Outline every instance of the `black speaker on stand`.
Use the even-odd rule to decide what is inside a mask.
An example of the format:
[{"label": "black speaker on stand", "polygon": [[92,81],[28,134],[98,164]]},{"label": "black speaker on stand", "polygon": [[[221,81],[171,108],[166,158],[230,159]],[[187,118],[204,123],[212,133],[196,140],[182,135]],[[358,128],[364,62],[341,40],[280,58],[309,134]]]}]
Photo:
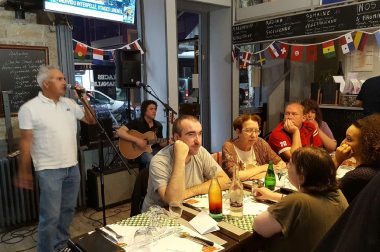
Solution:
[{"label": "black speaker on stand", "polygon": [[132,119],[130,110],[131,96],[130,88],[136,88],[138,82],[141,82],[141,56],[140,51],[130,50],[117,50],[116,56],[117,62],[116,73],[117,83],[119,83],[121,89],[125,90],[128,107],[127,116],[129,121]]}]

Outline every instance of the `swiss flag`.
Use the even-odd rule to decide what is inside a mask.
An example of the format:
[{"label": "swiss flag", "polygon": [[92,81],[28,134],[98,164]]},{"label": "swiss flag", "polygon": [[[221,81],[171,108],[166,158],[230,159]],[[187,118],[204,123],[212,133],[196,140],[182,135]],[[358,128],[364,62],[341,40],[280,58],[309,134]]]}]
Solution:
[{"label": "swiss flag", "polygon": [[292,49],[291,60],[294,61],[301,61],[302,59],[302,54],[303,46],[294,45],[293,47],[292,45]]},{"label": "swiss flag", "polygon": [[316,61],[317,59],[317,45],[310,45],[306,47],[307,61],[311,62],[312,61]]},{"label": "swiss flag", "polygon": [[286,59],[288,54],[289,46],[289,45],[281,43],[280,44],[280,50],[281,52],[279,58],[281,58]]}]

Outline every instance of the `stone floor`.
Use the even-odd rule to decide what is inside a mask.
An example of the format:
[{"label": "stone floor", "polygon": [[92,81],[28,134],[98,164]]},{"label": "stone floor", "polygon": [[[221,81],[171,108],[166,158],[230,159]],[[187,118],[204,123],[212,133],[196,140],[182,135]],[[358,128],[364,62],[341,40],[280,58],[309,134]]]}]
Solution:
[{"label": "stone floor", "polygon": [[[36,251],[37,228],[35,223],[34,225],[26,226],[13,230],[1,233],[0,234],[0,252],[23,252],[25,251],[30,252]],[[102,226],[102,211],[97,211],[91,208],[86,208],[88,209],[81,210],[76,213],[75,217],[71,226],[70,230],[71,238],[79,235],[90,231],[96,228]],[[121,205],[106,210],[106,221],[108,225],[127,218],[130,216],[130,203]]]}]

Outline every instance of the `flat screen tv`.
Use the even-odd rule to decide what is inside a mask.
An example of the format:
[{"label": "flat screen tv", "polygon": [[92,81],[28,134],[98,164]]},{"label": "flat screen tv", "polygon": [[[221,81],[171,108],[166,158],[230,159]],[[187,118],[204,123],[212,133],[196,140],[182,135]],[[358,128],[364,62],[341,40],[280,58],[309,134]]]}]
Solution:
[{"label": "flat screen tv", "polygon": [[47,11],[56,12],[74,15],[79,15],[122,22],[130,24],[134,24],[135,16],[135,6],[136,0],[44,0],[44,9]]}]

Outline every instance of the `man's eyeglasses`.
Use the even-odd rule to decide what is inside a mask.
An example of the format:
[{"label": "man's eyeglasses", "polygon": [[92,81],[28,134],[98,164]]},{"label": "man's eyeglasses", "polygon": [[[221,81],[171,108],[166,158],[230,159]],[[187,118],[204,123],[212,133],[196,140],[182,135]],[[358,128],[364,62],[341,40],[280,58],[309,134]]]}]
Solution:
[{"label": "man's eyeglasses", "polygon": [[65,80],[66,82],[66,78],[64,77],[52,77],[49,79],[54,79],[60,81]]},{"label": "man's eyeglasses", "polygon": [[258,129],[246,128],[247,129],[242,129],[242,132],[248,135],[250,135],[254,133],[255,134],[259,135],[261,132],[262,131]]}]

